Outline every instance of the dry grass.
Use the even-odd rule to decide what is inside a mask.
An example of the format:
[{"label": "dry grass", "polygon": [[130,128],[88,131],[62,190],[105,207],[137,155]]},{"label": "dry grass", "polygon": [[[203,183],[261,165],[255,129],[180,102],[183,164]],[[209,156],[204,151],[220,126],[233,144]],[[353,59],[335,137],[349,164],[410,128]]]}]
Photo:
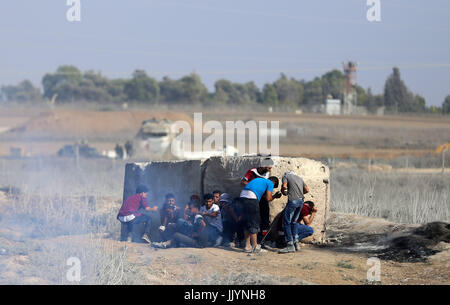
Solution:
[{"label": "dry grass", "polygon": [[331,210],[336,211],[374,217],[381,217],[395,222],[420,224],[435,221],[450,221],[450,176],[438,174],[431,175],[427,174],[396,173],[388,172],[369,172],[358,169],[336,169],[331,172]]},{"label": "dry grass", "polygon": [[[117,240],[120,228],[115,217],[119,206],[122,186],[118,179],[111,181],[108,175],[111,171],[111,164],[98,163],[94,160],[83,160],[83,164],[78,168],[72,163],[57,162],[38,165],[29,160],[21,163],[16,160],[8,169],[0,172],[0,181],[17,182],[14,194],[10,194],[7,199],[1,203],[0,236],[11,243],[0,245],[3,257],[13,258],[19,255],[27,260],[27,266],[8,279],[2,279],[0,274],[0,282],[10,284],[22,284],[24,279],[37,279],[32,283],[59,284],[140,284],[146,283],[137,266],[129,262],[126,246],[119,247],[111,242],[111,238]],[[76,257],[81,260],[82,277],[80,282],[69,282],[65,276],[69,267],[66,262],[69,257]],[[118,184],[114,190],[114,183]],[[123,174],[116,176],[122,178]]]}]

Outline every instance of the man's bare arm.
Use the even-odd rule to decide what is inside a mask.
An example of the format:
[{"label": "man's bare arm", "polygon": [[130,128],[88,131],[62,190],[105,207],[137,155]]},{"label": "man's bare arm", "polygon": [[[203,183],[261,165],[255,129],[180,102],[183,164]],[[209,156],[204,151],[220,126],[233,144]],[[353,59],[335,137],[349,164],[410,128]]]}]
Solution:
[{"label": "man's bare arm", "polygon": [[317,211],[317,209],[315,208],[313,208],[312,213],[310,215],[303,217],[303,221],[305,224],[306,225],[310,225],[312,222]]},{"label": "man's bare arm", "polygon": [[201,220],[201,227],[199,231],[197,232],[195,232],[190,236],[195,237],[199,236],[200,233],[205,229],[206,225],[205,221],[203,220]]},{"label": "man's bare arm", "polygon": [[281,193],[286,196],[288,195],[287,188],[287,182],[284,182],[282,185],[281,189]]},{"label": "man's bare arm", "polygon": [[305,184],[304,183],[303,192],[304,194],[309,193],[309,189],[307,185]]},{"label": "man's bare arm", "polygon": [[209,213],[205,212],[204,211],[203,216],[216,217],[218,216],[219,212],[217,211]]},{"label": "man's bare arm", "polygon": [[274,199],[272,195],[272,192],[270,191],[266,191],[266,198],[268,202],[272,201]]},{"label": "man's bare arm", "polygon": [[167,216],[165,216],[163,220],[161,225],[164,226],[166,226],[168,218],[167,220]]}]

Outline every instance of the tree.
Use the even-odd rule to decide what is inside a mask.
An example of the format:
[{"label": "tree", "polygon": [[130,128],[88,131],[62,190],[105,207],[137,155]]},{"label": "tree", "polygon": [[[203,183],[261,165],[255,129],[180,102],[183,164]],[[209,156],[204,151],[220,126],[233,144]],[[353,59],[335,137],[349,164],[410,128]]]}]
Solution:
[{"label": "tree", "polygon": [[322,87],[322,83],[320,78],[316,77],[313,81],[308,82],[304,84],[304,103],[309,104],[321,104],[325,101]]},{"label": "tree", "polygon": [[127,82],[127,80],[123,79],[113,79],[115,80],[110,80],[107,84],[106,90],[113,100],[118,101],[122,101],[127,99],[127,97],[124,92],[124,89]]},{"label": "tree", "polygon": [[298,107],[302,103],[304,91],[303,85],[297,81],[293,78],[289,79],[283,74],[281,74],[280,78],[273,83],[274,87],[276,91],[278,98],[280,106],[285,106],[293,108]]},{"label": "tree", "polygon": [[424,111],[426,102],[424,98],[409,91],[405,84],[401,79],[399,70],[397,67],[393,67],[393,72],[387,79],[385,84],[384,95],[384,99],[386,107],[390,110],[396,112],[415,112]]},{"label": "tree", "polygon": [[214,105],[225,105],[228,103],[229,97],[228,93],[226,93],[223,89],[219,87],[220,88],[216,88],[212,101]]},{"label": "tree", "polygon": [[250,101],[253,103],[260,103],[261,101],[261,93],[259,89],[253,81],[252,81],[244,84],[246,88],[246,92],[248,96]]},{"label": "tree", "polygon": [[40,89],[33,86],[33,84],[29,80],[25,80],[21,82],[16,86],[2,86],[0,95],[4,97],[5,101],[10,102],[34,102],[42,100]]},{"label": "tree", "polygon": [[450,95],[448,95],[445,99],[442,105],[442,112],[445,114],[450,114]]},{"label": "tree", "polygon": [[[79,69],[73,66],[68,65],[64,65],[57,68],[56,72],[52,74],[48,73],[43,76],[42,83],[44,91],[43,96],[51,100],[55,94],[58,94],[58,99],[63,101],[74,100],[71,89],[75,88],[81,81],[83,77]],[[64,86],[64,90],[61,90],[63,86]]]},{"label": "tree", "polygon": [[367,91],[367,100],[365,105],[369,111],[373,112],[377,110],[378,107],[380,107],[384,106],[384,95],[380,94],[376,95],[373,95],[372,91],[373,90],[369,87]]},{"label": "tree", "polygon": [[225,79],[221,79],[215,82],[215,87],[214,102],[221,104],[232,104],[241,105],[254,103],[258,102],[260,94],[259,90],[256,85],[252,82],[244,83],[246,84],[233,83],[230,81]]},{"label": "tree", "polygon": [[183,77],[179,80],[171,80],[169,77],[165,76],[162,81],[159,85],[160,87],[162,100],[168,103],[181,103],[185,104],[206,103],[208,99],[208,91],[206,87],[202,82],[200,78],[197,74],[193,73]]},{"label": "tree", "polygon": [[424,97],[420,95],[416,94],[413,99],[413,102],[409,110],[413,112],[425,112],[426,110],[426,101]]},{"label": "tree", "polygon": [[346,78],[344,74],[341,71],[337,70],[332,70],[332,71],[325,73],[321,78],[322,92],[322,96],[324,97],[330,95],[337,99],[343,99],[343,89],[345,84]]},{"label": "tree", "polygon": [[160,89],[157,81],[147,75],[145,71],[141,70],[136,70],[133,74],[132,79],[126,82],[124,86],[124,93],[128,100],[133,101],[154,103],[158,102],[160,95]]},{"label": "tree", "polygon": [[368,109],[368,99],[369,97],[364,88],[360,86],[356,86],[357,101],[357,105],[360,106],[366,106]]},{"label": "tree", "polygon": [[184,101],[188,104],[205,103],[208,97],[208,91],[205,85],[203,84],[199,75],[193,73],[180,79],[179,79],[181,91],[181,95]]},{"label": "tree", "polygon": [[268,106],[276,106],[279,104],[278,95],[275,86],[270,84],[265,84],[263,88],[262,96],[263,104],[267,105]]}]

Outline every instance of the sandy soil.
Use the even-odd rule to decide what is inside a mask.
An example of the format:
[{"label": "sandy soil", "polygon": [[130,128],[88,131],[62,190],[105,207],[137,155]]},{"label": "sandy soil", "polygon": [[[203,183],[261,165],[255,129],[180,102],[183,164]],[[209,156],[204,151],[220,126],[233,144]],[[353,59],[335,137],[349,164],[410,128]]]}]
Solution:
[{"label": "sandy soil", "polygon": [[[138,244],[117,241],[107,237],[94,237],[86,235],[64,236],[42,240],[34,240],[37,244],[47,247],[64,243],[76,248],[91,244],[105,244],[109,247],[118,249],[127,246],[127,261],[140,267],[148,284],[275,284],[296,285],[303,284],[348,285],[358,285],[371,284],[367,281],[368,263],[369,253],[338,250],[332,247],[326,247],[304,244],[299,252],[288,254],[278,254],[275,250],[257,254],[244,254],[241,249],[206,248],[202,249],[186,248],[156,249],[146,244]],[[440,246],[443,251],[430,257],[424,262],[398,262],[390,260],[381,260],[381,284],[407,285],[416,284],[450,284],[450,249],[449,244],[444,243]],[[45,284],[50,282],[28,271],[33,268],[44,268],[45,266],[33,266],[37,256],[41,256],[40,260],[52,259],[46,257],[40,248],[33,250],[36,246],[21,251],[21,236],[12,234],[10,228],[4,226],[0,232],[0,284],[16,283],[21,284]],[[356,230],[360,233],[366,231],[377,232],[385,230],[393,224],[383,220],[344,214],[339,214],[334,223],[347,228],[344,233]],[[5,249],[15,248],[14,254],[5,253]],[[60,270],[65,270],[65,266],[60,266]]]}]

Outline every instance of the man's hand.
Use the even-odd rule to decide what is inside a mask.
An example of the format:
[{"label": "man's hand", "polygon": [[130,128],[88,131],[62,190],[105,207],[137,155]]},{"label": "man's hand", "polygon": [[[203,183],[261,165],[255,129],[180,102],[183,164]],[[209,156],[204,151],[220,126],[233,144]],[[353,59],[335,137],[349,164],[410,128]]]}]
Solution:
[{"label": "man's hand", "polygon": [[282,197],[282,193],[279,191],[277,191],[272,197],[276,199],[281,198]]}]

